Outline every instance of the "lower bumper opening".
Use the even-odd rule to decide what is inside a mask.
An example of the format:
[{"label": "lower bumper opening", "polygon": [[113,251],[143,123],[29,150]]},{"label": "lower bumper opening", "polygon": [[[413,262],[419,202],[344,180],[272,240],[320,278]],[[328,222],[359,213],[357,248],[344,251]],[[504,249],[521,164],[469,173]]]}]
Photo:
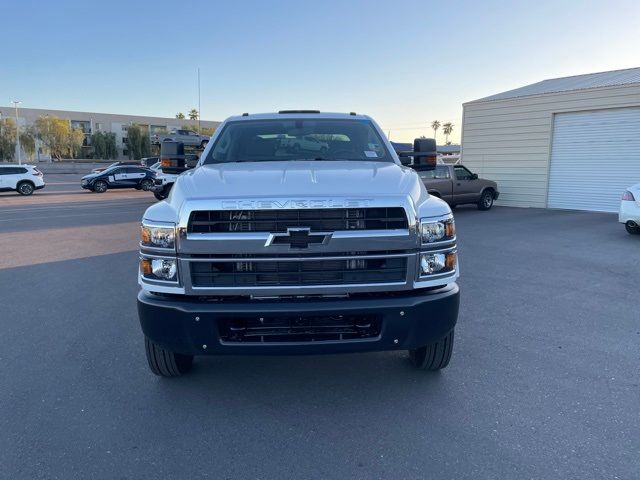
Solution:
[{"label": "lower bumper opening", "polygon": [[221,318],[218,324],[220,337],[223,342],[236,343],[269,343],[341,341],[360,339],[373,339],[380,336],[382,320],[378,315],[328,315],[306,316],[295,315],[282,317],[246,316],[230,318]]}]

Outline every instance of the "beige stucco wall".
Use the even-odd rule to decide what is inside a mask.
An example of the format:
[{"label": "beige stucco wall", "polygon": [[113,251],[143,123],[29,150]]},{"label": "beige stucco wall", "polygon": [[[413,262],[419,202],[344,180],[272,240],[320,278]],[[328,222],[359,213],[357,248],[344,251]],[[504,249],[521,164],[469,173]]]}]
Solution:
[{"label": "beige stucco wall", "polygon": [[546,207],[551,140],[554,113],[634,106],[640,106],[640,84],[547,94],[502,100],[469,102],[463,105],[462,154],[461,162],[482,177],[497,181],[501,194],[498,204],[522,207]]}]

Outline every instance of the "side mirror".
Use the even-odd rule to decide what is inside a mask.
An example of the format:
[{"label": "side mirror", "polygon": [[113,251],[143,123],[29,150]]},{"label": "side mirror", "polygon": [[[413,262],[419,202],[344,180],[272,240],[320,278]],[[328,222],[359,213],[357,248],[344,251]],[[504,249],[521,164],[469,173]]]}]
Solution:
[{"label": "side mirror", "polygon": [[471,176],[471,180],[477,180],[479,178],[477,174],[473,173]]},{"label": "side mirror", "polygon": [[162,142],[160,156],[160,162],[163,173],[172,173],[170,174],[181,173],[188,168],[186,165],[186,157],[184,153],[184,142],[164,141],[166,142]]}]

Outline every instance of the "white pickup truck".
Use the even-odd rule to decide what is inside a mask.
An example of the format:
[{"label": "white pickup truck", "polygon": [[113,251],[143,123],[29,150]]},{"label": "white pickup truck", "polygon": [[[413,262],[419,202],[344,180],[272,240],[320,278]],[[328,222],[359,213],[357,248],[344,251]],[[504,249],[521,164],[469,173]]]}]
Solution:
[{"label": "white pickup truck", "polygon": [[[224,121],[194,167],[178,176],[169,197],[145,210],[141,225],[138,308],[149,367],[158,376],[171,377],[187,372],[195,356],[234,354],[312,354],[407,349],[415,368],[435,371],[447,366],[451,357],[459,304],[458,267],[455,224],[449,204],[429,193],[417,173],[398,157],[378,125],[367,115],[288,111],[271,114],[241,115]],[[328,145],[325,153],[313,148],[290,151],[278,147],[281,136],[322,139]],[[175,148],[177,159],[184,159]]]},{"label": "white pickup truck", "polygon": [[151,136],[151,144],[159,145],[165,141],[170,141],[181,142],[185,145],[190,146],[195,146],[203,148],[209,141],[210,137],[205,135],[201,135],[194,131],[185,129],[177,129],[179,130],[174,130],[168,134],[156,134]]}]

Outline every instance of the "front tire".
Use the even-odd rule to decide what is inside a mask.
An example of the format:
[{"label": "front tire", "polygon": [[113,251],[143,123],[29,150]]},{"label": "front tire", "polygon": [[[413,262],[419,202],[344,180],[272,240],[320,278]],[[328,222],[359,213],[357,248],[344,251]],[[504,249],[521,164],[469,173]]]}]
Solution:
[{"label": "front tire", "polygon": [[444,368],[449,364],[452,354],[454,338],[454,330],[451,330],[445,337],[431,344],[413,350],[409,350],[409,356],[414,367],[421,370],[436,371]]},{"label": "front tire", "polygon": [[145,336],[145,350],[150,370],[156,375],[163,377],[176,377],[188,372],[191,368],[193,360],[193,356],[175,353],[158,346]]},{"label": "front tire", "polygon": [[27,181],[23,181],[18,184],[16,189],[18,193],[24,196],[28,196],[32,194],[35,189],[34,185],[31,183]]},{"label": "front tire", "polygon": [[627,221],[625,224],[626,231],[630,234],[635,235],[639,235],[640,233],[640,226],[634,222],[632,221]]},{"label": "front tire", "polygon": [[154,184],[153,181],[152,181],[148,179],[144,179],[140,184],[140,188],[144,191],[148,191],[152,188]]},{"label": "front tire", "polygon": [[103,193],[107,191],[108,187],[108,186],[106,182],[101,180],[99,180],[94,183],[93,187],[93,191],[97,193]]},{"label": "front tire", "polygon": [[477,205],[479,210],[485,211],[491,209],[493,205],[494,199],[494,194],[492,190],[485,190],[482,194],[480,199]]},{"label": "front tire", "polygon": [[163,187],[162,190],[158,191],[154,191],[154,195],[156,199],[161,201],[162,200],[166,199],[168,197],[172,187],[172,184],[168,184]]}]

